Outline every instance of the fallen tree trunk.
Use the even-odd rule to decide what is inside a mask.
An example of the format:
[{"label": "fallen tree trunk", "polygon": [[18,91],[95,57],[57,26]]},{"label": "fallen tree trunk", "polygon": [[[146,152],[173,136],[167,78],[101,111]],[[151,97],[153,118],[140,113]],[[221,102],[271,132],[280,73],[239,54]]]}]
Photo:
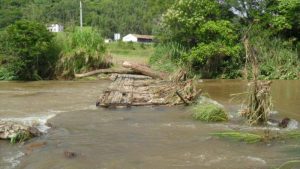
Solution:
[{"label": "fallen tree trunk", "polygon": [[126,61],[124,62],[123,63],[123,67],[132,69],[133,71],[141,73],[141,74],[149,76],[156,79],[165,79],[167,76],[167,74],[155,71],[150,68],[146,66],[134,63],[133,63]]},{"label": "fallen tree trunk", "polygon": [[100,69],[85,73],[81,74],[75,74],[76,79],[77,78],[81,78],[95,75],[100,74],[110,74],[114,73],[121,74],[136,74],[136,72],[132,70],[128,69],[121,69],[112,68],[108,69]]}]

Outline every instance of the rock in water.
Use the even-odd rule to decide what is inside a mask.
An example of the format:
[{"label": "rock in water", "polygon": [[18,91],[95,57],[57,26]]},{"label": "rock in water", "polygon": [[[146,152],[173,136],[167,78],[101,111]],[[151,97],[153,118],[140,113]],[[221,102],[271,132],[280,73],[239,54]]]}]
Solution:
[{"label": "rock in water", "polygon": [[67,158],[72,159],[76,157],[77,157],[77,153],[69,151],[64,151],[64,156]]},{"label": "rock in water", "polygon": [[[0,119],[0,139],[12,139],[18,136],[18,135],[26,133],[28,137],[33,137],[41,135],[41,132],[36,128],[31,126],[27,126],[23,124],[17,122],[7,121],[1,121]],[[16,141],[18,141],[17,139]]]}]

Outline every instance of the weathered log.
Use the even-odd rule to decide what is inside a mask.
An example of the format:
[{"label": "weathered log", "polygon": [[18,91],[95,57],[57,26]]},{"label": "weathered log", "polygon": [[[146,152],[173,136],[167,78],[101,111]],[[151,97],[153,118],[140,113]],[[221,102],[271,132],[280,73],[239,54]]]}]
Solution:
[{"label": "weathered log", "polygon": [[111,74],[115,73],[120,74],[138,74],[134,71],[129,69],[119,68],[120,69],[113,68],[109,68],[111,69],[100,69],[85,73],[81,74],[75,74],[76,79],[77,78],[81,78],[95,75],[100,74]]},{"label": "weathered log", "polygon": [[141,73],[141,74],[149,76],[156,79],[165,79],[167,76],[167,74],[160,72],[155,71],[150,68],[149,67],[134,63],[133,63],[126,61],[124,62],[123,63],[123,67],[127,68],[131,68],[133,71]]},{"label": "weathered log", "polygon": [[122,79],[127,78],[129,78],[135,80],[147,80],[152,79],[151,77],[143,75],[139,75],[127,74],[112,74],[110,78],[113,82],[114,81],[119,78],[124,78]]},{"label": "weathered log", "polygon": [[190,105],[189,104],[189,102],[185,100],[181,94],[177,91],[176,92],[177,96],[183,101],[186,106]]}]

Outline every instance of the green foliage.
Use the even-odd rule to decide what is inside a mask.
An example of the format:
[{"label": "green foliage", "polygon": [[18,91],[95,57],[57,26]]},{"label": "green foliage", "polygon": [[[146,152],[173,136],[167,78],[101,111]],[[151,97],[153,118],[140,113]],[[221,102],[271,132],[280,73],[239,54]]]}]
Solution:
[{"label": "green foliage", "polygon": [[16,21],[21,19],[23,16],[22,6],[23,6],[29,3],[28,2],[27,0],[1,0],[0,11],[0,29],[4,28],[12,24]]},{"label": "green foliage", "polygon": [[15,136],[10,139],[10,143],[12,144],[21,143],[25,141],[30,139],[31,137],[32,139],[32,136],[30,132],[26,131],[22,131],[18,132]]},{"label": "green foliage", "polygon": [[105,54],[106,49],[104,45],[104,42],[99,33],[95,30],[91,28],[87,27],[82,29],[76,28],[74,32],[68,34],[62,33],[58,34],[56,38],[56,42],[61,46],[61,52],[59,60],[57,64],[56,71],[57,76],[65,78],[73,78],[75,73],[82,73],[96,69],[101,68],[106,68],[110,66],[108,59]]},{"label": "green foliage", "polygon": [[207,103],[205,104],[199,104],[195,106],[194,110],[193,117],[195,120],[199,120],[207,122],[219,122],[228,121],[228,116],[226,112],[220,107],[217,105],[211,103]]},{"label": "green foliage", "polygon": [[251,35],[251,42],[255,49],[260,63],[260,78],[269,80],[270,79],[299,79],[299,72],[300,62],[297,50],[294,46],[292,41],[285,41],[279,38],[274,38],[270,37],[267,33],[258,29],[254,29]]},{"label": "green foliage", "polygon": [[245,142],[250,144],[259,142],[263,141],[264,138],[262,136],[255,134],[249,133],[245,133],[239,132],[232,131],[228,132],[224,132],[214,133],[211,135],[217,136],[223,138],[231,139],[239,141]]},{"label": "green foliage", "polygon": [[[206,0],[189,0],[187,1],[177,1],[167,12],[164,16],[162,26],[162,27],[167,29],[161,32],[160,39],[164,42],[173,41],[177,42],[190,50],[186,52],[186,54],[180,56],[188,68],[189,66],[193,72],[199,72],[203,78],[219,77],[224,74],[222,77],[235,78],[240,75],[236,69],[239,69],[240,56],[242,49],[238,41],[239,40],[239,36],[234,26],[228,19],[232,16],[229,10],[224,6],[216,1]],[[235,65],[229,65],[229,63],[235,63]]]},{"label": "green foliage", "polygon": [[154,53],[150,58],[149,62],[152,67],[154,69],[166,72],[175,72],[178,68],[180,66],[181,58],[182,60],[181,56],[185,54],[186,49],[182,46],[176,43],[168,43],[164,44],[160,44],[155,48],[155,52]]},{"label": "green foliage", "polygon": [[[105,37],[113,37],[113,33],[120,33],[123,35],[130,33],[151,34],[153,28],[157,23],[162,13],[176,0],[96,0],[83,0],[83,22],[84,26],[91,26],[100,29]],[[5,27],[13,23],[17,20],[24,19],[41,22],[45,24],[58,23],[68,27],[69,26],[79,25],[79,0],[12,0],[1,0],[0,11],[0,29]]]},{"label": "green foliage", "polygon": [[52,41],[52,34],[48,32],[45,26],[36,22],[27,21],[18,21],[13,25],[9,26],[6,30],[5,34],[3,35],[5,42],[1,41],[3,53],[7,58],[8,64],[7,69],[11,72],[13,72],[17,79],[24,80],[37,80],[49,76],[51,68],[55,61],[49,53],[52,49],[53,46]]},{"label": "green foliage", "polygon": [[203,24],[204,24],[208,21],[212,20],[216,20],[222,16],[221,7],[216,1],[206,0],[187,0],[185,1],[179,0],[164,14],[163,19],[162,27],[168,30],[161,33],[164,34],[162,39],[166,41],[174,41],[184,45],[184,46],[191,47],[195,46],[200,40],[197,35],[197,29],[201,28]]},{"label": "green foliage", "polygon": [[0,80],[16,80],[16,77],[15,77],[13,72],[9,71],[6,67],[3,66],[2,68],[0,65]]},{"label": "green foliage", "polygon": [[286,36],[287,34],[287,37],[291,37],[291,35],[295,37],[300,38],[300,32],[299,34],[300,28],[300,1],[298,0],[276,0],[278,1],[278,5],[274,7],[272,12],[277,13],[271,17],[271,24],[273,25],[276,32],[285,33]]},{"label": "green foliage", "polygon": [[223,73],[229,68],[226,62],[236,61],[234,63],[239,63],[239,58],[242,48],[237,42],[238,37],[235,32],[233,26],[229,21],[223,20],[217,21],[208,21],[199,29],[198,34],[200,41],[197,46],[191,49],[190,53],[188,53],[188,58],[190,63],[195,70],[200,70],[202,77],[206,78],[215,77],[219,75],[217,74]]},{"label": "green foliage", "polygon": [[91,0],[84,3],[86,11],[86,24],[92,26],[97,27],[102,30],[104,35],[108,37],[112,37],[113,33],[120,32],[123,36],[129,33],[148,34],[152,34],[152,31],[161,16],[160,16],[175,0],[119,0],[107,0],[103,1],[99,0],[91,1]]}]

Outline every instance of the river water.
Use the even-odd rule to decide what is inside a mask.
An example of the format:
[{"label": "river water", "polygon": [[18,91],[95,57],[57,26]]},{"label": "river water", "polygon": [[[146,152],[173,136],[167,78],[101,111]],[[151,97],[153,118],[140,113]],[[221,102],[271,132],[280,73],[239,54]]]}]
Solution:
[{"label": "river water", "polygon": [[[249,144],[221,139],[213,137],[210,133],[227,130],[254,130],[246,125],[234,122],[218,124],[193,121],[191,117],[192,109],[184,107],[145,107],[122,109],[104,109],[95,107],[95,101],[100,92],[109,85],[109,81],[72,81],[68,82],[52,81],[44,81],[40,82],[0,82],[0,119],[6,119],[21,120],[27,123],[39,123],[42,131],[48,128],[43,125],[48,118],[53,127],[44,135],[21,145],[12,145],[5,141],[0,141],[0,169],[133,169],[137,168],[156,169],[190,168],[225,169],[267,169],[276,167],[286,161],[300,158],[300,141],[280,141],[269,143]],[[272,94],[277,117],[289,117],[300,122],[300,81],[275,81],[272,86]],[[210,80],[200,83],[203,90],[209,94],[211,98],[224,105],[234,118],[240,102],[239,97],[231,101],[231,94],[244,92],[246,88],[246,82],[234,80]],[[65,157],[64,152],[75,152],[77,156],[71,159]],[[296,125],[293,130],[299,130]]]}]

